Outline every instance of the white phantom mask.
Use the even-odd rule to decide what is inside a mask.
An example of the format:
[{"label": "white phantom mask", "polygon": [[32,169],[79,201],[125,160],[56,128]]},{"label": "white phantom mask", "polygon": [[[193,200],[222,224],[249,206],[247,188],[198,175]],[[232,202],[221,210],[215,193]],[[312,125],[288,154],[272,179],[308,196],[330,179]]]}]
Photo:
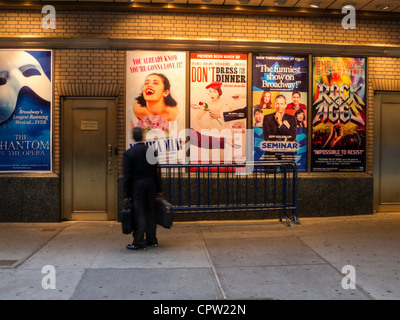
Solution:
[{"label": "white phantom mask", "polygon": [[25,86],[31,88],[38,96],[47,101],[51,101],[51,84],[37,60],[27,52],[21,51],[0,51],[0,123],[4,122],[11,116],[15,109],[20,89]]}]

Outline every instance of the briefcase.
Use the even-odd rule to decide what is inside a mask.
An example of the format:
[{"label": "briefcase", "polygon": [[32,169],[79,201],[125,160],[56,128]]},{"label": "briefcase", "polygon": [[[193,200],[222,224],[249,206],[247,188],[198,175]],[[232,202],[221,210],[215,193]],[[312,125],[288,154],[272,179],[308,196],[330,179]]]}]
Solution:
[{"label": "briefcase", "polygon": [[164,199],[162,198],[156,198],[155,204],[156,222],[159,225],[165,228],[171,229],[170,228],[172,227],[173,223],[173,216],[172,207],[170,203]]},{"label": "briefcase", "polygon": [[126,200],[123,208],[120,213],[120,219],[123,234],[131,234],[134,228],[133,210],[132,201],[130,200]]}]

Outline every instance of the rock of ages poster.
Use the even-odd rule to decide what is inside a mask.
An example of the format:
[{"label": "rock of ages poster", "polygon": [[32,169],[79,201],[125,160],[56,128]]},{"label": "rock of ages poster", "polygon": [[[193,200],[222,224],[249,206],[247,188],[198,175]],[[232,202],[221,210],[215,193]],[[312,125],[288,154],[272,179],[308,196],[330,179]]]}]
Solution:
[{"label": "rock of ages poster", "polygon": [[52,50],[0,50],[0,172],[47,172],[52,171]]},{"label": "rock of ages poster", "polygon": [[146,144],[158,150],[158,162],[163,163],[177,163],[179,150],[182,150],[182,140],[177,139],[179,132],[184,130],[186,94],[186,52],[160,51],[138,51],[126,51],[126,149],[133,145],[132,129],[136,126],[144,128],[146,135]]},{"label": "rock of ages poster", "polygon": [[246,159],[246,138],[247,104],[247,54],[213,53],[191,53],[190,60],[190,159],[191,163],[244,163]]},{"label": "rock of ages poster", "polygon": [[299,171],[306,171],[307,147],[307,141],[308,63],[307,57],[254,55],[253,60],[252,119],[254,135],[254,161],[295,161]]},{"label": "rock of ages poster", "polygon": [[365,161],[366,140],[365,136],[366,122],[366,59],[350,57],[313,57],[312,134],[311,164],[313,172],[365,171]]}]

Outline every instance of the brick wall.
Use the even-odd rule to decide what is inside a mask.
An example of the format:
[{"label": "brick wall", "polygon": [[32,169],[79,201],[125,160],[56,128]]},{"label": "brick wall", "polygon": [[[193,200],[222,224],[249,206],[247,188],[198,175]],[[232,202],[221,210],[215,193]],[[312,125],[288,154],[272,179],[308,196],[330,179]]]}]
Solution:
[{"label": "brick wall", "polygon": [[[21,37],[25,36],[79,38],[150,38],[163,39],[170,38],[261,41],[299,42],[315,44],[315,50],[318,51],[318,44],[342,44],[400,46],[400,21],[357,21],[356,30],[345,30],[340,26],[341,19],[325,18],[247,16],[208,14],[160,13],[88,12],[57,12],[55,30],[41,28],[41,21],[44,16],[40,12],[24,11],[2,11],[0,15],[0,37]],[[56,173],[60,173],[60,99],[57,86],[62,83],[102,83],[110,81],[122,85],[118,98],[118,136],[120,153],[124,148],[125,131],[124,78],[124,50],[89,50],[83,49],[54,49],[54,74],[55,78],[54,103],[54,168]],[[400,75],[400,58],[374,57],[369,60],[367,160],[367,172],[372,173],[373,111],[373,102],[374,94],[371,84],[373,77],[383,77],[389,79],[398,79]],[[121,163],[118,170],[121,172]]]},{"label": "brick wall", "polygon": [[56,20],[57,26],[56,30],[42,29],[41,22],[44,15],[39,12],[25,11],[0,12],[0,17],[3,25],[1,29],[2,36],[18,36],[22,35],[68,37],[99,37],[132,38],[142,37],[161,38],[175,37],[196,39],[201,38],[209,38],[221,40],[233,40],[242,39],[256,41],[273,40],[287,42],[333,43],[366,44],[400,45],[400,21],[384,21],[357,21],[356,30],[344,30],[341,26],[341,19],[326,18],[280,17],[256,16],[246,16],[211,14],[159,13],[88,12],[82,12],[78,11],[66,12],[57,11]]},{"label": "brick wall", "polygon": [[367,119],[368,123],[367,130],[367,172],[372,172],[373,161],[373,157],[374,119],[374,89],[372,84],[373,80],[382,79],[382,84],[379,90],[385,91],[398,90],[398,88],[389,85],[389,81],[400,81],[400,58],[376,57],[371,57],[369,60],[368,75],[368,108]]},{"label": "brick wall", "polygon": [[[125,132],[124,75],[125,55],[123,50],[113,50],[63,49],[54,51],[54,79],[55,83],[54,104],[54,139],[53,148],[54,158],[54,169],[56,173],[60,173],[60,136],[61,132],[60,121],[61,117],[60,106],[60,94],[57,88],[62,85],[67,84],[93,84],[116,83],[120,85],[120,90],[118,98],[118,142],[119,154],[121,154],[125,148]],[[120,162],[119,167],[122,167]]]}]

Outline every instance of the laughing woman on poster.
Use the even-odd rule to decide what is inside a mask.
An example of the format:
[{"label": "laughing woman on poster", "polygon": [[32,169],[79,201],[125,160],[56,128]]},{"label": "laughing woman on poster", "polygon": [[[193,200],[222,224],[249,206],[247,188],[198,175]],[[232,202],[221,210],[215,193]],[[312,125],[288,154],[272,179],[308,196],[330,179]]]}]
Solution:
[{"label": "laughing woman on poster", "polygon": [[[177,102],[172,97],[170,93],[170,82],[166,76],[162,74],[151,74],[146,77],[142,88],[142,92],[133,106],[133,111],[135,115],[140,121],[136,124],[144,129],[148,127],[152,129],[155,128],[155,123],[161,120],[164,122],[175,121],[178,115],[179,111],[177,107]],[[160,129],[169,129],[164,127]]]}]

